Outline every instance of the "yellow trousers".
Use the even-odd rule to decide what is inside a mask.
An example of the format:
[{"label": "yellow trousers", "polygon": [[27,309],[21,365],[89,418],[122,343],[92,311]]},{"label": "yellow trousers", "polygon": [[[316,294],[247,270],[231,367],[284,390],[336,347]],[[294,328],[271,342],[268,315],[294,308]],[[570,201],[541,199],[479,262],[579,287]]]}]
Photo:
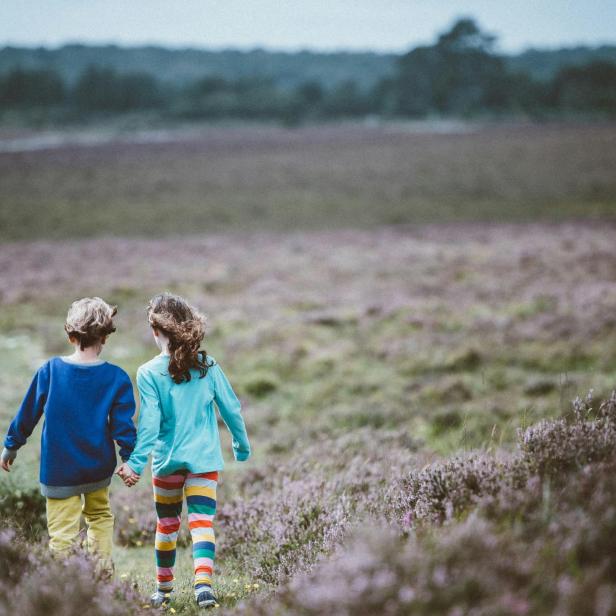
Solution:
[{"label": "yellow trousers", "polygon": [[83,514],[87,528],[87,543],[88,551],[97,555],[111,567],[111,557],[114,517],[111,511],[109,497],[109,486],[83,495],[78,495],[60,499],[47,498],[46,506],[48,530],[50,538],[49,546],[52,552],[59,555],[67,554],[78,542],[81,516]]}]

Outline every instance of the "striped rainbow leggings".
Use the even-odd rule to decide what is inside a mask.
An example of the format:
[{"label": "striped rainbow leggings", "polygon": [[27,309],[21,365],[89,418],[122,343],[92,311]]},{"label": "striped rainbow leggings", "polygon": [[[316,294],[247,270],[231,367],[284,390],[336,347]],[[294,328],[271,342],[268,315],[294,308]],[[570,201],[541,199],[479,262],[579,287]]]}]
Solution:
[{"label": "striped rainbow leggings", "polygon": [[216,508],[216,490],[218,478],[218,472],[194,474],[182,470],[170,475],[153,477],[153,488],[157,519],[155,546],[158,590],[168,593],[173,588],[177,538],[180,527],[183,501],[185,495],[187,503],[189,526],[192,540],[195,576],[194,582],[195,592],[211,588],[212,583],[213,565],[215,554],[215,540],[213,524]]}]

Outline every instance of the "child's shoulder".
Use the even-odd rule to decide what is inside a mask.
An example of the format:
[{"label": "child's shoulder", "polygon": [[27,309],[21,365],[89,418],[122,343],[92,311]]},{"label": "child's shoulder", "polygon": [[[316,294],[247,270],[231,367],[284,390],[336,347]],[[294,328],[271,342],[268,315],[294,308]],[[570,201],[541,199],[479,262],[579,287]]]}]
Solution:
[{"label": "child's shoulder", "polygon": [[148,375],[165,374],[168,364],[169,360],[168,356],[161,355],[157,355],[148,361],[140,365],[137,370],[137,375]]},{"label": "child's shoulder", "polygon": [[104,364],[107,368],[113,372],[116,379],[121,380],[128,380],[130,383],[130,377],[128,373],[124,369],[117,365],[110,362],[105,362]]}]

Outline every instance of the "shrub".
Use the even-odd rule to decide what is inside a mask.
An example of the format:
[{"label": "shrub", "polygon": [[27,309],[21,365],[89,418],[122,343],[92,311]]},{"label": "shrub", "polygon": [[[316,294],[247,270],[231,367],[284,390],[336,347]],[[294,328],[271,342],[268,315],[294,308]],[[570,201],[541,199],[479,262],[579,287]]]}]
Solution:
[{"label": "shrub", "polygon": [[489,494],[496,494],[506,482],[512,481],[513,476],[509,474],[510,466],[505,462],[499,462],[487,455],[478,454],[465,457],[460,457],[441,463],[433,464],[419,471],[415,471],[395,482],[389,490],[387,496],[389,511],[406,528],[424,523],[440,523],[460,515],[475,504],[480,497]]},{"label": "shrub", "polygon": [[461,412],[457,409],[453,409],[444,407],[431,414],[430,419],[431,427],[434,434],[436,436],[444,434],[448,430],[457,428],[461,426],[463,422],[463,417]]},{"label": "shrub", "polygon": [[428,523],[438,523],[463,514],[483,497],[496,496],[501,492],[508,494],[524,488],[536,476],[549,478],[554,483],[567,481],[568,474],[590,463],[611,460],[616,450],[616,392],[596,410],[591,394],[585,400],[575,399],[570,419],[545,420],[518,433],[519,455],[507,459],[499,460],[487,454],[475,454],[437,463],[412,472],[394,481],[387,492],[388,513],[397,523],[405,527]]},{"label": "shrub", "polygon": [[38,489],[34,488],[25,490],[16,488],[10,484],[0,484],[0,526],[15,529],[31,541],[36,541],[46,534],[46,511],[45,500]]},{"label": "shrub", "polygon": [[249,379],[244,385],[244,390],[250,395],[256,398],[262,398],[277,390],[279,385],[276,378],[269,375],[262,374],[260,375],[256,375]]},{"label": "shrub", "polygon": [[117,614],[138,614],[147,613],[141,606],[143,601],[127,584],[112,581],[97,569],[96,562],[83,553],[77,552],[63,560],[54,560],[47,550],[29,544],[19,537],[12,531],[2,531],[0,535],[0,614],[26,614],[30,616],[80,616],[86,613],[90,616],[109,616]]},{"label": "shrub", "polygon": [[575,402],[571,421],[545,422],[521,433],[521,454],[506,460],[476,455],[429,466],[406,477],[390,489],[388,504],[394,517],[405,514],[398,527],[383,528],[378,520],[367,519],[341,542],[331,555],[318,561],[311,571],[297,574],[283,584],[274,598],[256,598],[240,607],[241,612],[258,615],[304,615],[328,614],[366,616],[376,613],[390,615],[502,615],[559,614],[565,616],[611,615],[616,613],[616,462],[607,442],[611,442],[616,395],[596,409],[590,399]]},{"label": "shrub", "polygon": [[540,422],[519,434],[519,444],[523,459],[527,466],[529,473],[547,474],[556,478],[572,469],[579,468],[591,462],[609,459],[616,450],[616,392],[595,410],[592,393],[584,400],[577,398],[573,404],[572,421],[561,419]]},{"label": "shrub", "polygon": [[382,511],[386,486],[410,461],[409,444],[400,432],[374,431],[364,428],[333,439],[321,440],[308,447],[293,459],[282,462],[272,461],[269,468],[255,469],[245,477],[238,497],[222,505],[218,515],[221,536],[219,555],[234,558],[242,562],[247,573],[267,583],[278,583],[299,572],[309,569],[319,556],[330,551],[341,541],[348,528],[358,516]]}]

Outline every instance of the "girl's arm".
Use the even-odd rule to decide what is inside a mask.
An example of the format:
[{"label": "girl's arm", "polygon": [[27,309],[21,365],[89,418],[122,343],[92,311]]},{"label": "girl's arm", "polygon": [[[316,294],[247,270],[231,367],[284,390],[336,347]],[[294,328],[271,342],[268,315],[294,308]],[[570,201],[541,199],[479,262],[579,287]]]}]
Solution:
[{"label": "girl's arm", "polygon": [[244,461],[248,459],[251,453],[250,446],[243,418],[241,414],[241,405],[226,376],[218,364],[214,364],[209,370],[213,376],[214,384],[214,398],[222,418],[231,433],[234,456],[237,461]]},{"label": "girl's arm", "polygon": [[[4,443],[5,451],[2,456],[3,462],[12,463],[16,455],[16,451],[25,444],[38,422],[43,412],[49,386],[49,371],[48,364],[44,364],[36,373],[18,411],[10,426]],[[3,463],[3,468],[7,469]]]},{"label": "girl's arm", "polygon": [[118,444],[120,457],[124,463],[128,460],[135,446],[136,438],[136,430],[132,419],[135,413],[135,402],[132,385],[129,377],[125,373],[121,373],[121,381],[110,414],[110,430],[112,439]]},{"label": "girl's arm", "polygon": [[150,375],[140,369],[137,374],[137,382],[140,398],[140,407],[137,431],[137,444],[126,464],[136,475],[141,475],[147,463],[147,459],[155,444],[160,431],[161,411],[158,393]]}]

